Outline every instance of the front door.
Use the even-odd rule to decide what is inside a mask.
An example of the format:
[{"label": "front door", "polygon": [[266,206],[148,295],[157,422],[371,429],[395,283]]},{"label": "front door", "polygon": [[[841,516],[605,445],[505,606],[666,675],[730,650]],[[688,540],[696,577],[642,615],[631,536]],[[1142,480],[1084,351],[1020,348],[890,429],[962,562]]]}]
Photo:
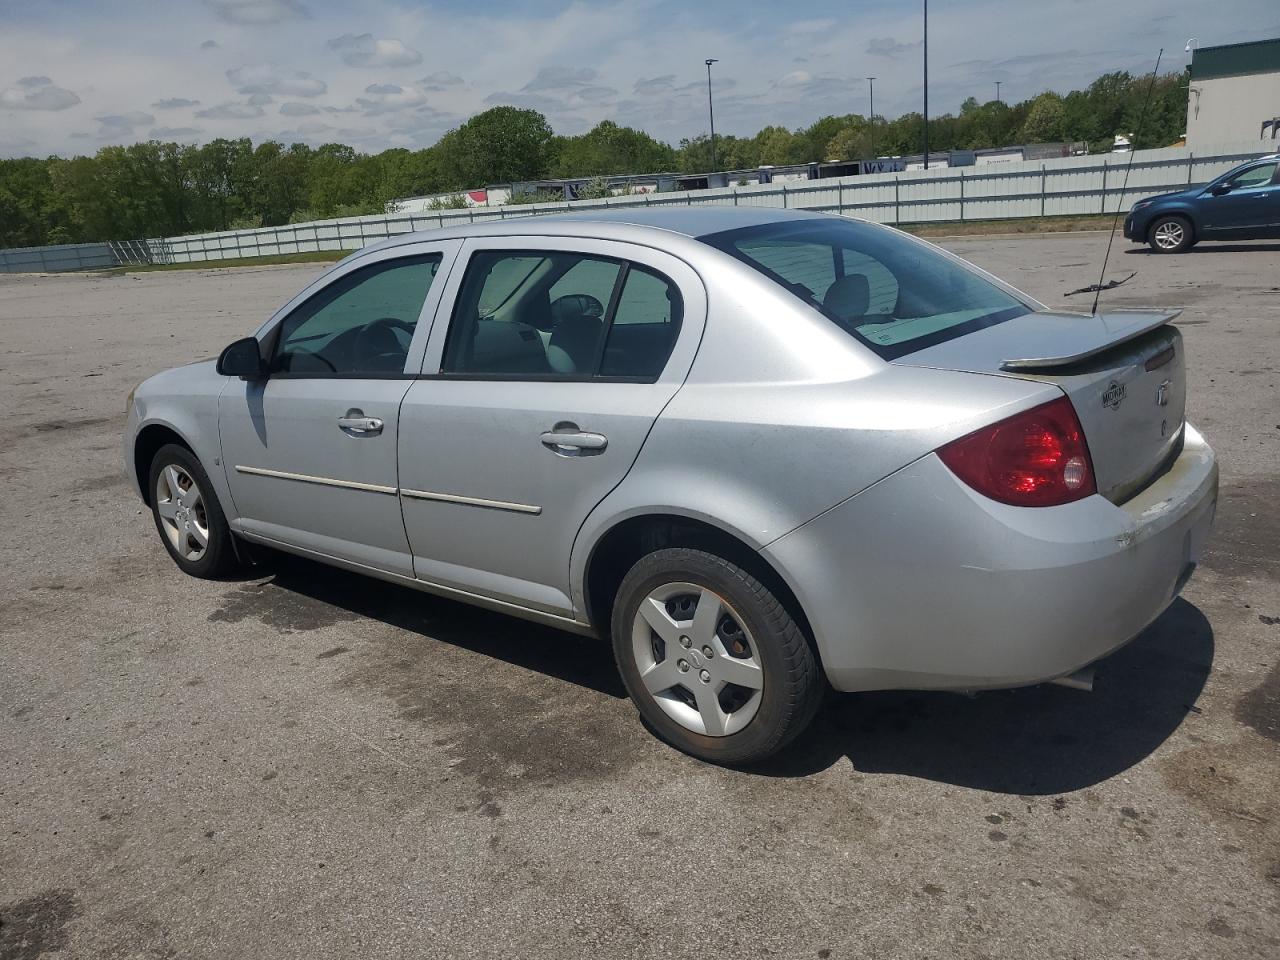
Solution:
[{"label": "front door", "polygon": [[401,416],[400,467],[402,506],[418,579],[563,616],[573,615],[568,578],[570,552],[577,533],[589,512],[621,481],[634,462],[655,419],[683,382],[700,337],[705,315],[705,292],[695,273],[679,259],[649,249],[605,241],[537,238],[533,248],[517,247],[510,237],[468,241],[466,270],[454,269],[444,299],[455,304],[446,332],[442,315],[428,345],[424,376],[406,394]]},{"label": "front door", "polygon": [[397,444],[400,404],[412,380],[405,367],[418,365],[437,297],[429,296],[446,251],[415,248],[412,254],[390,252],[352,265],[304,299],[259,338],[271,359],[267,380],[233,382],[220,397],[219,422],[224,464],[240,529],[253,536],[410,577],[413,571],[397,495]]},{"label": "front door", "polygon": [[1205,196],[1198,202],[1202,205],[1205,239],[1243,239],[1276,236],[1276,231],[1280,226],[1280,188],[1275,185],[1278,163],[1270,161],[1244,170],[1220,186],[1228,188],[1226,192]]}]

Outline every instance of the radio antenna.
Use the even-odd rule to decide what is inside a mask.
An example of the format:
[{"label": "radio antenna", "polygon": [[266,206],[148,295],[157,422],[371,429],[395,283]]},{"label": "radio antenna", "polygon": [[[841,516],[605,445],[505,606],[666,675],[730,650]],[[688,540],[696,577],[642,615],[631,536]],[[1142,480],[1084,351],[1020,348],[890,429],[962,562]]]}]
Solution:
[{"label": "radio antenna", "polygon": [[1104,257],[1098,283],[1092,286],[1075,292],[1094,292],[1095,296],[1091,311],[1092,316],[1097,314],[1100,295],[1103,290],[1120,285],[1116,283],[1108,285],[1103,282],[1116,230],[1124,206],[1129,178],[1136,152],[1136,142],[1144,127],[1146,118],[1163,53],[1161,47],[1153,69],[1136,130],[1133,134],[1129,158]]}]

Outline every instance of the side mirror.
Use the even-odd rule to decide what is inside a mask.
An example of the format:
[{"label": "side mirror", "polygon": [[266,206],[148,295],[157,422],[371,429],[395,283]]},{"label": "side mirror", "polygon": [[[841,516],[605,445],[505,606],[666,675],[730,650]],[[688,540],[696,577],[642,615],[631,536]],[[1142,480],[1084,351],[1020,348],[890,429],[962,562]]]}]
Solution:
[{"label": "side mirror", "polygon": [[246,337],[232,343],[223,350],[217,361],[217,373],[224,376],[234,376],[246,380],[256,380],[265,379],[267,375],[267,366],[262,357],[259,341],[253,337]]},{"label": "side mirror", "polygon": [[1232,188],[1231,184],[1227,183],[1221,183],[1213,186],[1210,191],[1215,196],[1221,196],[1231,192]]}]

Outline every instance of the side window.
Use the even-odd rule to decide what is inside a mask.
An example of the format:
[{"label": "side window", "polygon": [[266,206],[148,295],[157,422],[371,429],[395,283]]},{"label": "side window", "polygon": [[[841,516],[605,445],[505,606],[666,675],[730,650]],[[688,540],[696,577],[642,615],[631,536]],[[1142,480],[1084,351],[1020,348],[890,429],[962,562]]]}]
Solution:
[{"label": "side window", "polygon": [[1265,186],[1270,184],[1276,172],[1277,163],[1268,163],[1243,171],[1231,180],[1231,184],[1234,189],[1244,189]]},{"label": "side window", "polygon": [[682,318],[682,301],[674,284],[643,268],[632,266],[628,271],[608,335],[600,371],[602,376],[654,379],[660,374],[674,345]]},{"label": "side window", "polygon": [[410,343],[424,302],[442,259],[437,253],[380,262],[354,271],[337,280],[298,307],[281,322],[272,368],[273,372],[317,377],[366,374],[372,376],[402,373]]},{"label": "side window", "polygon": [[579,380],[600,377],[652,380],[659,375],[673,346],[681,318],[681,300],[673,284],[648,269],[610,258],[566,252],[479,251],[471,257],[459,291],[444,351],[441,372],[461,375]]}]

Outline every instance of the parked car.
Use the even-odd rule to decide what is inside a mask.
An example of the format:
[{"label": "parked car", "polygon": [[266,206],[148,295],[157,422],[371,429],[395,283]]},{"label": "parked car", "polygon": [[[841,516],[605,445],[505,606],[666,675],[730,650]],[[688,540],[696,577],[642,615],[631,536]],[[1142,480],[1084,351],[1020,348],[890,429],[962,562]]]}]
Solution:
[{"label": "parked car", "polygon": [[130,396],[124,446],[128,471],[175,563],[191,576],[217,577],[236,563],[246,544],[266,545],[365,574],[611,641],[623,681],[648,725],[677,748],[718,763],[755,761],[785,747],[810,721],[828,684],[838,690],[1007,688],[1059,678],[1087,686],[1078,672],[1134,637],[1173,601],[1197,562],[1214,514],[1218,475],[1213,451],[1185,418],[1184,346],[1168,312],[1128,310],[1099,316],[1057,313],[951,254],[893,229],[840,217],[758,208],[665,208],[515,219],[402,236],[360,251],[323,274],[219,358],[154,375]]},{"label": "parked car", "polygon": [[1139,243],[1147,243],[1156,253],[1178,253],[1186,251],[1202,240],[1242,240],[1280,238],[1280,158],[1280,154],[1252,160],[1234,168],[1206,185],[1143,199],[1134,204],[1124,223],[1124,237]]}]

